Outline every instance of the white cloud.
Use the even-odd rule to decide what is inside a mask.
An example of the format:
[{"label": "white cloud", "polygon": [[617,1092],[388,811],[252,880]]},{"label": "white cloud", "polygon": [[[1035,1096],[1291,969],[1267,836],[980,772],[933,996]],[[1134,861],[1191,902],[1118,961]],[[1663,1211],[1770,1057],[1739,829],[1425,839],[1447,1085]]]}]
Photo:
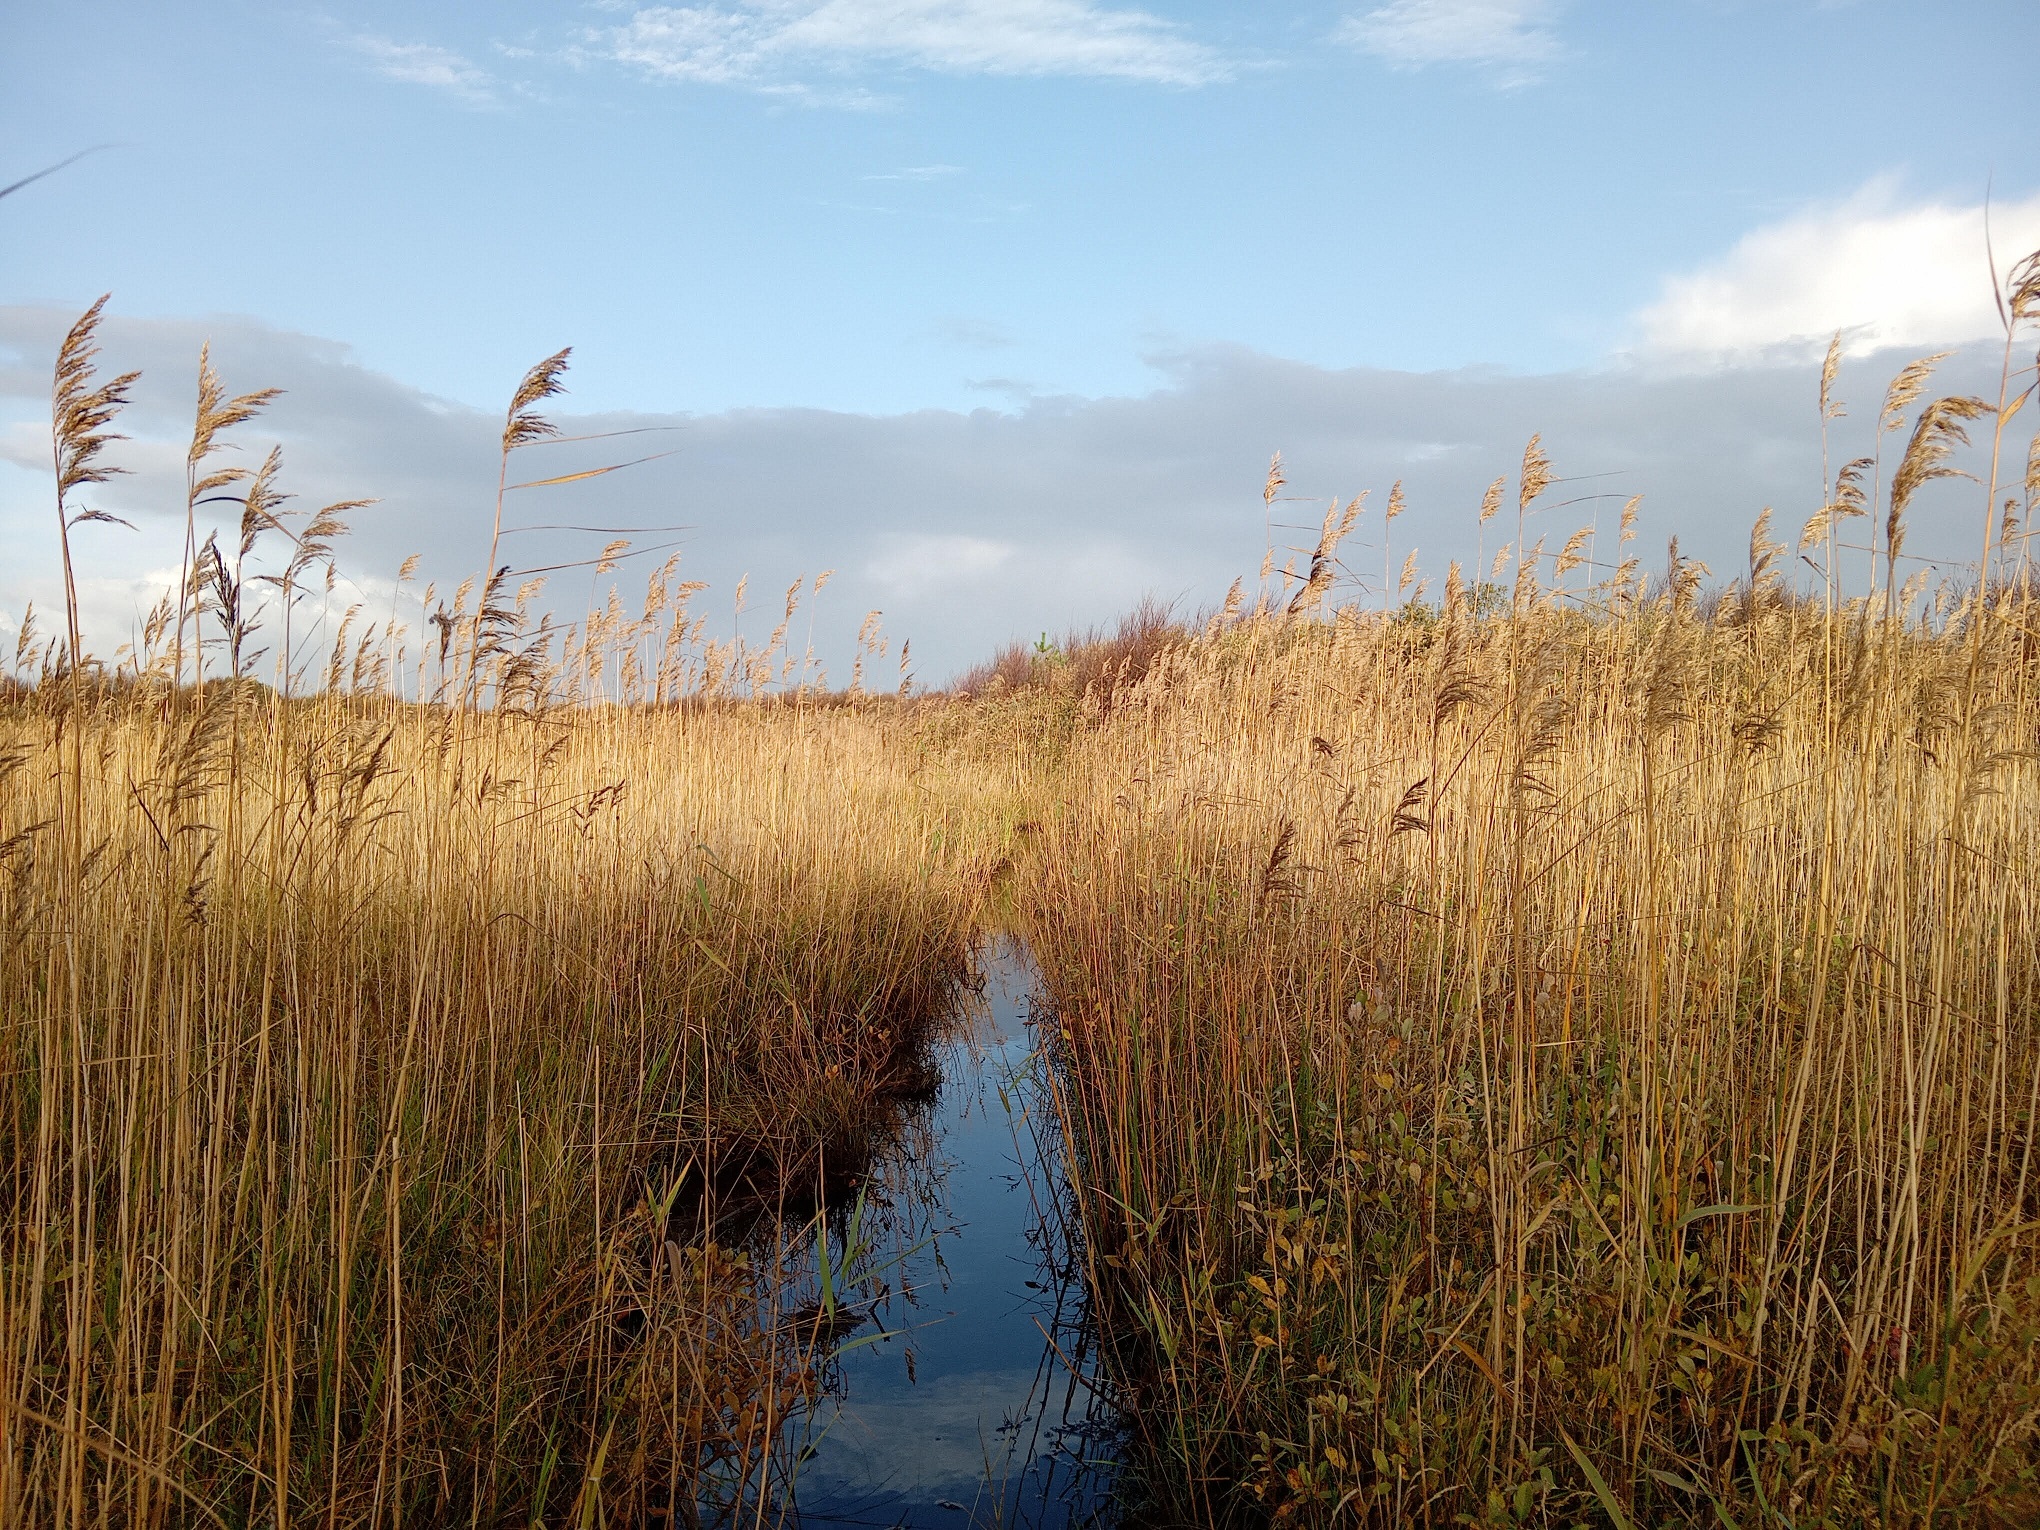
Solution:
[{"label": "white cloud", "polygon": [[949,585],[980,582],[999,571],[1011,558],[1015,549],[1008,543],[964,535],[887,536],[883,551],[866,565],[865,575],[879,586],[908,595],[925,594]]},{"label": "white cloud", "polygon": [[[1809,210],[1748,233],[1722,259],[1664,282],[1660,297],[1637,316],[1642,341],[1652,352],[1716,358],[1753,355],[1770,348],[1817,349],[1839,328],[1852,355],[1892,346],[1929,347],[1987,338],[2002,334],[1989,285],[1983,205],[1897,205],[1891,182],[1880,180],[1841,204]],[[1989,222],[2000,271],[2040,245],[2040,195],[1994,205]]]},{"label": "white cloud", "polygon": [[391,80],[441,90],[470,105],[481,106],[496,103],[495,85],[489,73],[454,51],[431,44],[402,43],[383,37],[365,34],[351,38],[352,46],[366,57],[377,74]]},{"label": "white cloud", "polygon": [[1561,52],[1553,25],[1558,7],[1556,0],[1394,0],[1389,4],[1348,18],[1337,31],[1340,39],[1399,68],[1411,69],[1442,63],[1477,65],[1495,72],[1498,81],[1509,86],[1528,83]]},{"label": "white cloud", "polygon": [[1103,8],[1086,0],[739,0],[717,4],[640,8],[624,24],[598,34],[599,46],[609,56],[664,80],[732,84],[805,92],[788,77],[805,68],[892,64],[963,75],[1114,77],[1186,86],[1221,80],[1228,73],[1217,54],[1144,11]]}]

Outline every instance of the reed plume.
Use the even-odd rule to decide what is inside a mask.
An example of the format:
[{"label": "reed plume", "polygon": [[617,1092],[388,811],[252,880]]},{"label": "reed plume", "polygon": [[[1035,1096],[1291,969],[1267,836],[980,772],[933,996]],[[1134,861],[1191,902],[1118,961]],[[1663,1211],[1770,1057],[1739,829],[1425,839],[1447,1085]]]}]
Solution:
[{"label": "reed plume", "polygon": [[80,671],[83,655],[71,534],[80,525],[98,523],[131,524],[103,510],[73,506],[72,497],[84,487],[106,483],[126,470],[101,462],[100,455],[108,444],[125,438],[109,429],[141,373],[128,371],[94,387],[97,330],[110,295],[103,295],[72,325],[58,351],[52,391],[54,473],[66,607],[67,667],[74,676]]}]

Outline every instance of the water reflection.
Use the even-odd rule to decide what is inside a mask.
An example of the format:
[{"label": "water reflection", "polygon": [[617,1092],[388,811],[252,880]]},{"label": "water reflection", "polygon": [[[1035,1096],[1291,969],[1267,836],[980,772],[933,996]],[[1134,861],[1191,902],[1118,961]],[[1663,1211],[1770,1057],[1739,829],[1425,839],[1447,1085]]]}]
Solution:
[{"label": "water reflection", "polygon": [[781,1511],[801,1525],[1066,1527],[1109,1523],[1117,1439],[1110,1410],[1093,1388],[1092,1355],[1060,1161],[1062,1147],[1029,1010],[1037,976],[1023,948],[1006,942],[985,955],[982,998],[940,1052],[941,1080],[932,1100],[909,1114],[892,1148],[868,1167],[860,1196],[828,1221],[827,1237],[789,1247],[813,1264],[786,1299],[815,1335],[822,1396],[790,1429],[781,1461],[793,1463]]}]

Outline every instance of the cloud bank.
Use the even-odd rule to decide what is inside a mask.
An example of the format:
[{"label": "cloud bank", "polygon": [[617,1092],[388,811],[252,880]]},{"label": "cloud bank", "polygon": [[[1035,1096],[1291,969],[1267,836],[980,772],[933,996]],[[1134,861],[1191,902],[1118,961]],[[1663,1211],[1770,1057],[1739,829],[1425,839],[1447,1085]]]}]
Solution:
[{"label": "cloud bank", "polygon": [[[627,471],[513,497],[506,548],[519,569],[572,563],[617,533],[524,531],[538,525],[630,528],[644,570],[678,545],[686,577],[711,581],[706,607],[739,622],[730,594],[747,573],[758,592],[833,570],[815,625],[820,653],[840,679],[864,613],[880,609],[891,634],[912,637],[923,681],[941,681],[1009,640],[1109,620],[1149,592],[1193,610],[1260,565],[1266,531],[1259,491],[1270,452],[1283,451],[1294,501],[1279,506],[1277,549],[1308,545],[1331,497],[1376,492],[1351,541],[1343,598],[1372,603],[1412,549],[1429,578],[1497,551],[1474,523],[1484,485],[1512,468],[1535,431],[1567,479],[1534,528],[1554,545],[1642,493],[1649,539],[1673,536],[1727,577],[1740,561],[1751,521],[1769,505],[1781,529],[1796,527],[1820,502],[1819,351],[1837,326],[1851,339],[1838,393],[1856,409],[1832,428],[1831,461],[1869,453],[1884,383],[1921,350],[1955,348],[1933,388],[1996,397],[1997,317],[1989,296],[1981,206],[1899,205],[1885,182],[1754,231],[1713,261],[1672,277],[1633,321],[1637,347],[1602,366],[1549,375],[1318,367],[1227,345],[1150,355],[1157,385],[1140,397],[1050,398],[987,380],[1009,407],[867,415],[789,407],[691,415],[557,412],[571,434],[647,430],[623,456],[660,455]],[[500,419],[363,368],[341,344],[240,319],[133,319],[114,313],[102,331],[105,367],[145,373],[113,458],[132,471],[97,497],[138,529],[86,528],[80,537],[87,630],[102,653],[125,641],[176,568],[182,533],[182,444],[202,342],[235,390],[280,385],[287,393],[247,436],[247,461],[278,440],[300,505],[372,495],[345,556],[354,595],[387,607],[392,572],[414,552],[443,590],[478,572],[487,547]],[[47,371],[72,313],[0,307],[0,536],[14,556],[0,566],[0,633],[31,599],[52,612],[59,599],[49,513]],[[1908,548],[1927,558],[1973,556],[1984,490],[1962,480],[1933,485],[1916,507]],[[2040,195],[1999,203],[1991,216],[2001,272],[2040,241]],[[613,441],[532,448],[516,476],[553,477],[603,465]],[[546,597],[565,620],[607,594],[573,570],[555,575]],[[994,351],[1012,337],[983,322],[952,315],[941,331],[961,348]],[[1393,481],[1404,480],[1411,509],[1384,548],[1379,510]],[[777,619],[753,609],[753,638]]]},{"label": "cloud bank", "polygon": [[[670,456],[620,474],[513,498],[511,525],[687,526],[636,538],[644,546],[681,542],[683,574],[712,582],[701,606],[728,632],[734,583],[749,573],[754,599],[742,629],[756,640],[778,619],[773,596],[799,574],[836,570],[817,611],[817,645],[838,681],[847,675],[851,635],[867,610],[881,610],[891,635],[911,638],[920,680],[937,683],[1009,640],[1111,619],[1147,591],[1191,608],[1216,603],[1235,574],[1252,575],[1263,554],[1262,476],[1271,450],[1283,451],[1295,502],[1277,504],[1278,543],[1307,545],[1330,497],[1374,491],[1347,550],[1350,577],[1339,598],[1378,602],[1385,556],[1397,569],[1413,547],[1427,577],[1442,579],[1448,559],[1492,558],[1503,533],[1474,524],[1484,484],[1513,468],[1534,431],[1566,477],[1533,527],[1555,547],[1578,525],[1611,526],[1626,496],[1644,494],[1644,554],[1658,558],[1668,535],[1730,577],[1761,508],[1795,528],[1820,498],[1815,370],[1798,359],[1699,370],[1632,364],[1540,377],[1473,369],[1428,373],[1322,368],[1230,346],[1153,356],[1160,385],[1141,397],[1033,400],[1018,409],[862,415],[807,409],[746,409],[711,415],[571,414],[571,393],[557,416],[573,432],[658,428]],[[79,534],[91,638],[102,653],[125,640],[174,567],[182,534],[181,451],[198,345],[207,338],[230,387],[284,386],[276,408],[242,436],[250,465],[272,439],[285,446],[285,484],[305,505],[375,494],[341,556],[356,595],[377,610],[399,563],[415,551],[444,590],[477,570],[486,553],[500,417],[431,397],[359,365],[341,345],[245,321],[114,318],[103,329],[104,364],[146,374],[112,459],[134,470],[97,499],[138,528],[88,527]],[[0,611],[15,617],[31,597],[46,614],[60,601],[48,497],[47,372],[69,313],[0,307],[0,528],[12,556],[0,568]],[[1971,556],[1983,490],[1963,483],[1936,484],[1916,508],[1910,549],[1925,555]],[[1838,391],[1856,410],[1837,425],[1836,460],[1869,448],[1876,399],[1901,357],[1883,352],[1848,364]],[[505,542],[521,568],[590,556],[606,535],[533,532]],[[1989,347],[1971,347],[1942,368],[1941,390],[1995,388]],[[545,597],[570,617],[601,595],[585,570],[555,575]],[[529,470],[560,474],[600,463],[596,443],[535,449]],[[1384,550],[1379,509],[1398,478],[1411,504]],[[627,592],[663,554],[626,567]]]}]

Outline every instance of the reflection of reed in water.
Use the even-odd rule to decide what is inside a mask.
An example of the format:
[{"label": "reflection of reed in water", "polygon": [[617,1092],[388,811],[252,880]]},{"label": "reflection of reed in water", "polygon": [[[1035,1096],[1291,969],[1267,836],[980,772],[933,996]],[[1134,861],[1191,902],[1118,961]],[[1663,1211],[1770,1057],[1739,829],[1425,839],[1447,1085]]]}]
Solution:
[{"label": "reflection of reed in water", "polygon": [[[859,1108],[833,1113],[819,1141],[812,1120],[698,1140],[648,1164],[643,1189],[646,1259],[622,1261],[613,1274],[605,1336],[611,1348],[636,1357],[634,1382],[652,1406],[671,1415],[680,1446],[670,1472],[636,1458],[608,1470],[638,1482],[649,1525],[783,1524],[793,1469],[785,1449],[786,1423],[828,1390],[838,1358],[869,1314],[874,1259],[845,1259],[843,1250],[867,1247],[874,1231],[897,1243],[898,1210],[915,1204],[887,1181],[874,1188],[871,1175],[895,1177],[895,1163],[927,1154],[930,1110],[943,1079],[939,1055],[964,1020],[953,1000],[934,1023],[903,1019],[877,1033],[897,1041],[880,1057],[861,1060],[843,1081]],[[669,1363],[694,1351],[716,1357],[706,1366]]]},{"label": "reflection of reed in water", "polygon": [[[1005,1463],[1021,1465],[1020,1482],[996,1481],[1000,1506],[1021,1512],[999,1515],[996,1523],[1102,1523],[1110,1520],[1124,1431],[1095,1359],[1097,1332],[1086,1296],[1078,1207],[1062,1161],[1067,1146],[1054,1107],[1048,1049],[1037,1045],[1005,1086],[1018,1106],[1010,1112],[1021,1162],[1034,1170],[1025,1176],[1033,1219],[1025,1237],[1038,1275],[1026,1285],[1039,1295],[1037,1319],[1043,1341],[1022,1409],[1000,1428],[1011,1440]],[[1030,1025],[1037,1036],[1053,1036],[1048,1016],[1036,1011],[1038,989],[1028,1000]],[[1063,1508],[1061,1515],[1027,1515],[1028,1504]]]},{"label": "reflection of reed in water", "polygon": [[[988,956],[972,1001],[950,1032],[939,1094],[907,1110],[867,1162],[855,1194],[800,1223],[781,1222],[775,1317],[793,1335],[806,1367],[808,1405],[788,1421],[768,1496],[747,1510],[769,1523],[1076,1525],[1100,1522],[1110,1509],[1116,1439],[1113,1411],[1097,1395],[1074,1212],[1062,1173],[1062,1142],[1046,1073],[1014,998],[1031,987],[1032,965],[1010,945]],[[968,1206],[997,1178],[989,1210],[1004,1216],[972,1223]],[[968,1444],[967,1475],[941,1474]],[[846,1455],[865,1479],[844,1480]]]},{"label": "reflection of reed in water", "polygon": [[[698,1283],[699,1270],[740,1271],[744,1296],[719,1312],[743,1352],[770,1356],[744,1376],[749,1405],[779,1420],[804,1420],[815,1400],[840,1387],[840,1356],[894,1292],[884,1273],[912,1241],[921,1210],[940,1200],[907,1180],[906,1170],[929,1157],[935,1140],[930,1115],[943,1076],[933,1055],[949,1027],[931,1036],[852,1128],[795,1159],[783,1154],[778,1143],[754,1139],[711,1145],[682,1166],[667,1214],[665,1251],[676,1284]],[[700,1525],[787,1523],[800,1445],[784,1422],[769,1428],[775,1442],[763,1454],[705,1462],[692,1498],[668,1521]]]}]

